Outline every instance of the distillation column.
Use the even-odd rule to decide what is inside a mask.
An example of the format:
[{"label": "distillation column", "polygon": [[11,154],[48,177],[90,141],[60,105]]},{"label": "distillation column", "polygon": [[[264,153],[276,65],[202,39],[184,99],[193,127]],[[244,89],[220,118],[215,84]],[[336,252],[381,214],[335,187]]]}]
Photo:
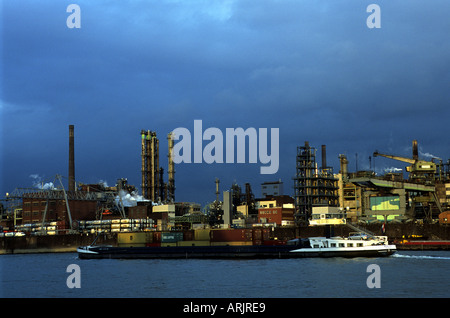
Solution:
[{"label": "distillation column", "polygon": [[158,201],[160,188],[159,183],[159,142],[156,137],[156,133],[149,130],[147,131],[141,129],[141,135],[142,141],[141,147],[142,165],[141,169],[142,173],[142,194],[145,199],[151,200],[154,202]]},{"label": "distillation column", "polygon": [[173,134],[172,132],[168,134],[168,151],[169,149],[168,158],[168,185],[167,198],[166,198],[168,202],[174,202],[175,200],[175,173],[173,155],[173,149],[174,145],[173,138]]}]

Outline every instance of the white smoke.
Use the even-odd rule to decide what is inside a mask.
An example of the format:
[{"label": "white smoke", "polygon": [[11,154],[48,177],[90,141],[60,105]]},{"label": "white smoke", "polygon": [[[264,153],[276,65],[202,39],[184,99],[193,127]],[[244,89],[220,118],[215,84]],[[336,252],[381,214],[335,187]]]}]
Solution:
[{"label": "white smoke", "polygon": [[108,187],[108,185],[107,181],[103,180],[99,180],[97,184],[101,185],[106,188]]},{"label": "white smoke", "polygon": [[428,153],[425,153],[419,150],[419,152],[420,156],[432,159],[442,160],[441,158],[432,154],[427,152]]},{"label": "white smoke", "polygon": [[43,190],[55,190],[56,188],[53,182],[45,182],[47,183],[42,182],[42,177],[37,174],[31,174],[29,177],[33,179],[33,187]]},{"label": "white smoke", "polygon": [[385,168],[384,171],[387,172],[393,173],[394,172],[402,172],[402,169],[400,169],[395,167],[391,167],[389,168]]},{"label": "white smoke", "polygon": [[148,202],[151,201],[146,199],[142,196],[137,194],[138,193],[132,192],[131,194],[123,190],[120,190],[118,195],[116,196],[115,200],[118,206],[119,205],[121,200],[124,207],[130,207],[137,206],[137,202],[141,202],[144,201]]}]

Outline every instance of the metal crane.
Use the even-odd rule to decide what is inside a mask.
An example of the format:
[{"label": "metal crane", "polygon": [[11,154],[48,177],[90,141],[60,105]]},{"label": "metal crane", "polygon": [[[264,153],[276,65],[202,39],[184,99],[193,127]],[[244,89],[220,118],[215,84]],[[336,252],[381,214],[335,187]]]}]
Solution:
[{"label": "metal crane", "polygon": [[[412,158],[407,158],[393,155],[383,154],[376,151],[373,153],[373,157],[380,156],[404,162],[408,163],[411,165],[406,167],[406,171],[409,172],[409,179],[414,182],[429,184],[434,184],[437,168],[436,164],[431,161],[420,160],[418,156],[418,150],[417,141],[413,139],[413,154]],[[431,191],[425,196],[420,195],[413,197],[413,201],[420,204],[424,210],[425,218],[430,221],[432,220],[432,209],[430,204],[435,204],[439,212],[442,212],[442,208],[440,204],[439,200],[435,191]],[[423,206],[423,204],[427,204],[428,208]]]},{"label": "metal crane", "polygon": [[376,150],[373,154],[374,157],[380,156],[400,161],[405,162],[411,165],[406,167],[406,171],[410,173],[410,179],[414,180],[418,180],[429,181],[433,180],[436,172],[436,164],[431,161],[419,160],[418,153],[417,140],[413,140],[413,158],[409,158],[398,156],[380,153]]}]

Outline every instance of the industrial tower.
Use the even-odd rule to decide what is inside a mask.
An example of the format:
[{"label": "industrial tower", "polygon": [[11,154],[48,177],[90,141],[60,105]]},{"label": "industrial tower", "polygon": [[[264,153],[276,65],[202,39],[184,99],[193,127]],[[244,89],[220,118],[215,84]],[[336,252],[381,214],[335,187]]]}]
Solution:
[{"label": "industrial tower", "polygon": [[154,202],[158,201],[159,193],[159,141],[156,136],[156,132],[141,130],[142,146],[142,153],[141,151],[142,159],[142,194],[144,198],[150,200]]},{"label": "industrial tower", "polygon": [[338,180],[334,177],[332,168],[326,166],[326,148],[324,144],[322,147],[322,168],[318,170],[316,162],[316,149],[309,146],[309,142],[305,140],[305,146],[297,147],[296,166],[296,174],[294,178],[294,191],[295,215],[297,223],[307,222],[311,215],[313,206],[338,206]]},{"label": "industrial tower", "polygon": [[174,202],[175,198],[175,172],[173,158],[173,142],[172,133],[169,133],[168,138],[169,151],[168,174],[168,184],[164,183],[163,178],[164,169],[159,166],[159,141],[155,132],[148,130],[141,130],[141,149],[142,165],[141,169],[142,173],[142,194],[144,198],[156,202],[160,201],[165,202]]}]

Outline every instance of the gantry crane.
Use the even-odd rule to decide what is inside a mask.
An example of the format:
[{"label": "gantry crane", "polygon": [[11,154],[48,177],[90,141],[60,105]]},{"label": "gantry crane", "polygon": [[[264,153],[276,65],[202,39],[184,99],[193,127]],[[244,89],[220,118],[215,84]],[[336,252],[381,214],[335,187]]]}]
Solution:
[{"label": "gantry crane", "polygon": [[406,171],[410,173],[409,178],[413,181],[433,181],[435,177],[436,171],[436,164],[431,161],[420,160],[418,157],[418,153],[417,140],[413,140],[413,158],[409,158],[398,156],[380,153],[376,150],[373,154],[374,157],[380,156],[404,162],[408,163],[411,165],[406,167]]},{"label": "gantry crane", "polygon": [[[376,151],[373,153],[373,157],[380,156],[404,162],[408,163],[411,165],[406,167],[406,171],[409,172],[409,179],[414,182],[431,184],[435,184],[435,180],[437,165],[431,161],[420,160],[418,156],[418,150],[417,141],[413,139],[413,158],[407,158],[399,156],[383,154]],[[414,203],[420,203],[424,211],[425,217],[428,221],[432,221],[432,211],[431,204],[435,204],[439,213],[443,211],[435,191],[431,191],[428,195],[424,196],[420,195],[412,198]],[[427,204],[428,208],[424,207],[423,204]]]}]

